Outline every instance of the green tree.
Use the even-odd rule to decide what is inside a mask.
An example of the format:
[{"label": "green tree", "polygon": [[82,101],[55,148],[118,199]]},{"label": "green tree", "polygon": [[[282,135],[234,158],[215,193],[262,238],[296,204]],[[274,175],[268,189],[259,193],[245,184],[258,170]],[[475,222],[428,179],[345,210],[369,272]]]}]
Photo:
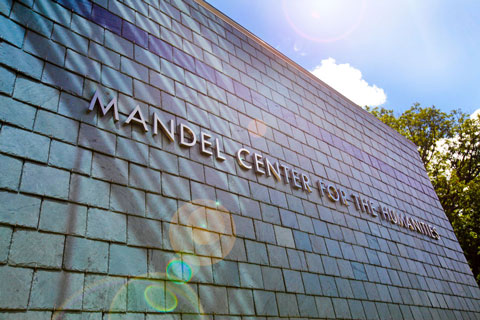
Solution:
[{"label": "green tree", "polygon": [[453,228],[478,283],[480,284],[480,241],[479,237],[480,233],[480,116],[476,119],[471,119],[465,114],[457,110],[447,114],[434,106],[423,108],[417,103],[397,117],[391,109],[366,107],[369,112],[416,144],[418,148],[419,153],[446,214],[452,224]]}]

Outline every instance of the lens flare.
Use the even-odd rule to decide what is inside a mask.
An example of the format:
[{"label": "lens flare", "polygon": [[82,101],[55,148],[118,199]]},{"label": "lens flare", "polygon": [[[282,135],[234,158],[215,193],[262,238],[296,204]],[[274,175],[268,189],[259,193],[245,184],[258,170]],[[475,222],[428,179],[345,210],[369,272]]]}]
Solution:
[{"label": "lens flare", "polygon": [[167,264],[166,270],[166,274],[168,279],[175,282],[181,283],[185,283],[191,280],[193,273],[192,268],[186,263],[180,260],[175,259],[171,261]]},{"label": "lens flare", "polygon": [[148,304],[151,307],[157,311],[162,312],[170,312],[176,309],[178,304],[178,300],[176,296],[172,291],[167,288],[163,286],[155,285],[148,285],[144,291],[144,296],[145,300]]},{"label": "lens flare", "polygon": [[282,7],[285,18],[292,29],[300,36],[311,41],[325,43],[337,41],[347,37],[358,28],[364,17],[366,9],[366,0],[356,1],[340,1],[304,0],[290,1],[282,0]]},{"label": "lens flare", "polygon": [[[172,218],[169,230],[169,238],[172,249],[178,254],[187,253],[194,253],[199,255],[197,259],[195,256],[189,256],[188,261],[189,266],[201,266],[213,264],[224,258],[233,248],[235,240],[235,227],[228,210],[217,201],[205,199],[196,199],[191,202],[187,203],[180,207]],[[170,272],[172,276],[176,276],[173,269]],[[182,279],[186,279],[184,273]],[[173,223],[178,220],[178,224]],[[213,257],[217,259],[209,259]]]}]

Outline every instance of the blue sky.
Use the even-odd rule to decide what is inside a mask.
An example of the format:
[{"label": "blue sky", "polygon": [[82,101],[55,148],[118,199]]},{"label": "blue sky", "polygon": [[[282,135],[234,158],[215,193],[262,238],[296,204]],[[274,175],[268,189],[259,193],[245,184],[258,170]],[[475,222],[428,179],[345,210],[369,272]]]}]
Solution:
[{"label": "blue sky", "polygon": [[407,109],[416,101],[425,106],[434,105],[447,112],[453,109],[459,109],[469,114],[480,108],[480,1],[412,0],[395,1],[367,0],[206,0],[212,5],[305,68],[318,76],[358,104],[381,105],[399,113]]}]

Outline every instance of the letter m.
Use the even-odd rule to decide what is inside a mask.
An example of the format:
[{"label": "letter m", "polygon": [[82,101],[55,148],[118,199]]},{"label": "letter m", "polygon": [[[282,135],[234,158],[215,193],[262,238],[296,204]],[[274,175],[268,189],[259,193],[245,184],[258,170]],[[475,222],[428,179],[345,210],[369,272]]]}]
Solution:
[{"label": "letter m", "polygon": [[105,116],[109,110],[113,107],[114,119],[116,121],[120,120],[119,119],[117,104],[117,100],[114,96],[111,101],[105,107],[99,97],[98,90],[97,90],[94,95],[90,103],[89,108],[89,112],[92,111],[97,104],[99,105],[103,116]]}]

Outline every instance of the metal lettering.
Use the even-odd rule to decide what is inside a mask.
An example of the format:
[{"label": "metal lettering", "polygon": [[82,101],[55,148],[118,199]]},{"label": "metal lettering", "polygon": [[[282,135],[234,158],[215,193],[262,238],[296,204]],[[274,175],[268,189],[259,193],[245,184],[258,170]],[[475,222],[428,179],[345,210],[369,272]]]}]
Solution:
[{"label": "metal lettering", "polygon": [[154,111],[153,116],[153,135],[157,135],[158,133],[158,124],[160,124],[160,127],[162,131],[165,135],[170,141],[170,142],[174,142],[174,132],[175,124],[173,119],[172,118],[169,122],[170,129],[169,130]]},{"label": "metal lettering", "polygon": [[289,170],[290,170],[288,166],[282,165],[280,165],[280,167],[283,171],[284,179],[284,183],[287,184],[289,183],[289,179],[288,174],[289,176]]},{"label": "metal lettering", "polygon": [[113,97],[111,101],[105,107],[104,105],[100,99],[99,96],[98,90],[96,90],[92,99],[89,106],[88,111],[92,111],[97,103],[98,101],[98,105],[99,105],[102,112],[102,115],[105,116],[108,111],[113,107],[114,119],[115,122],[119,120],[118,110],[117,105],[117,101],[116,97]]},{"label": "metal lettering", "polygon": [[224,161],[226,158],[222,155],[220,147],[219,139],[217,137],[215,140],[216,159],[218,159],[220,161]]},{"label": "metal lettering", "polygon": [[380,204],[379,209],[380,207],[379,211],[381,212],[381,216],[383,219],[391,222],[391,220],[388,210],[389,209],[385,206],[381,206]]},{"label": "metal lettering", "polygon": [[207,140],[211,138],[211,135],[207,134],[208,133],[201,132],[200,134],[200,138],[201,152],[208,155],[212,155],[213,154],[211,150],[206,149],[212,146],[212,143],[209,141]]},{"label": "metal lettering", "polygon": [[439,233],[437,232],[436,227],[429,226],[431,232],[433,236],[433,238],[438,240],[440,237]]},{"label": "metal lettering", "polygon": [[299,183],[300,177],[299,179],[299,174],[296,170],[292,168],[291,170],[292,178],[293,187],[296,189],[298,189],[302,188],[300,184]]},{"label": "metal lettering", "polygon": [[377,217],[378,215],[375,211],[374,206],[372,202],[372,201],[369,200],[368,202],[370,213],[373,217]]},{"label": "metal lettering", "polygon": [[254,159],[254,169],[256,173],[261,174],[265,174],[265,170],[261,168],[265,165],[264,164],[262,161],[262,157],[260,154],[254,153],[253,157]]},{"label": "metal lettering", "polygon": [[340,188],[338,188],[340,199],[340,203],[346,206],[349,206],[349,203],[348,205],[346,194],[344,190]]},{"label": "metal lettering", "polygon": [[319,192],[322,197],[325,195],[326,186],[325,185],[323,182],[324,181],[318,180],[317,183]]},{"label": "metal lettering", "polygon": [[239,165],[243,168],[248,170],[252,168],[252,166],[246,164],[242,158],[242,154],[244,153],[248,156],[250,153],[250,151],[244,148],[242,148],[238,150],[236,154],[236,158]]},{"label": "metal lettering", "polygon": [[370,214],[370,205],[368,200],[363,198],[360,198],[361,202],[361,206],[362,212],[368,212],[366,213]]},{"label": "metal lettering", "polygon": [[354,200],[355,207],[357,210],[361,210],[360,202],[359,201],[359,197],[357,195],[353,194],[351,194],[351,196]]},{"label": "metal lettering", "polygon": [[310,182],[310,178],[306,175],[302,173],[301,176],[302,183],[303,189],[304,190],[310,193],[312,192]]},{"label": "metal lettering", "polygon": [[[125,124],[129,124],[132,121],[139,124],[142,124],[143,127],[145,132],[149,131],[147,125],[145,121],[139,105],[137,105],[133,111],[130,114],[125,122]],[[138,117],[139,118],[135,117],[138,113]]]},{"label": "metal lettering", "polygon": [[275,166],[267,159],[269,158],[265,158],[265,166],[267,170],[266,171],[266,175],[269,176],[273,175],[274,177],[277,181],[281,181],[280,173],[280,169],[277,161],[275,164]]},{"label": "metal lettering", "polygon": [[[186,125],[182,123],[179,125],[180,129],[180,140],[179,144],[182,146],[187,147],[191,147],[195,145],[196,143],[196,136],[192,129]],[[192,138],[192,141],[190,142],[187,141],[185,137],[185,131],[188,131]]]},{"label": "metal lettering", "polygon": [[[335,202],[339,201],[340,197],[340,196],[337,190],[333,185],[329,184],[327,187],[328,195],[329,199]],[[332,193],[332,189],[334,191],[335,195],[335,197]]]}]

